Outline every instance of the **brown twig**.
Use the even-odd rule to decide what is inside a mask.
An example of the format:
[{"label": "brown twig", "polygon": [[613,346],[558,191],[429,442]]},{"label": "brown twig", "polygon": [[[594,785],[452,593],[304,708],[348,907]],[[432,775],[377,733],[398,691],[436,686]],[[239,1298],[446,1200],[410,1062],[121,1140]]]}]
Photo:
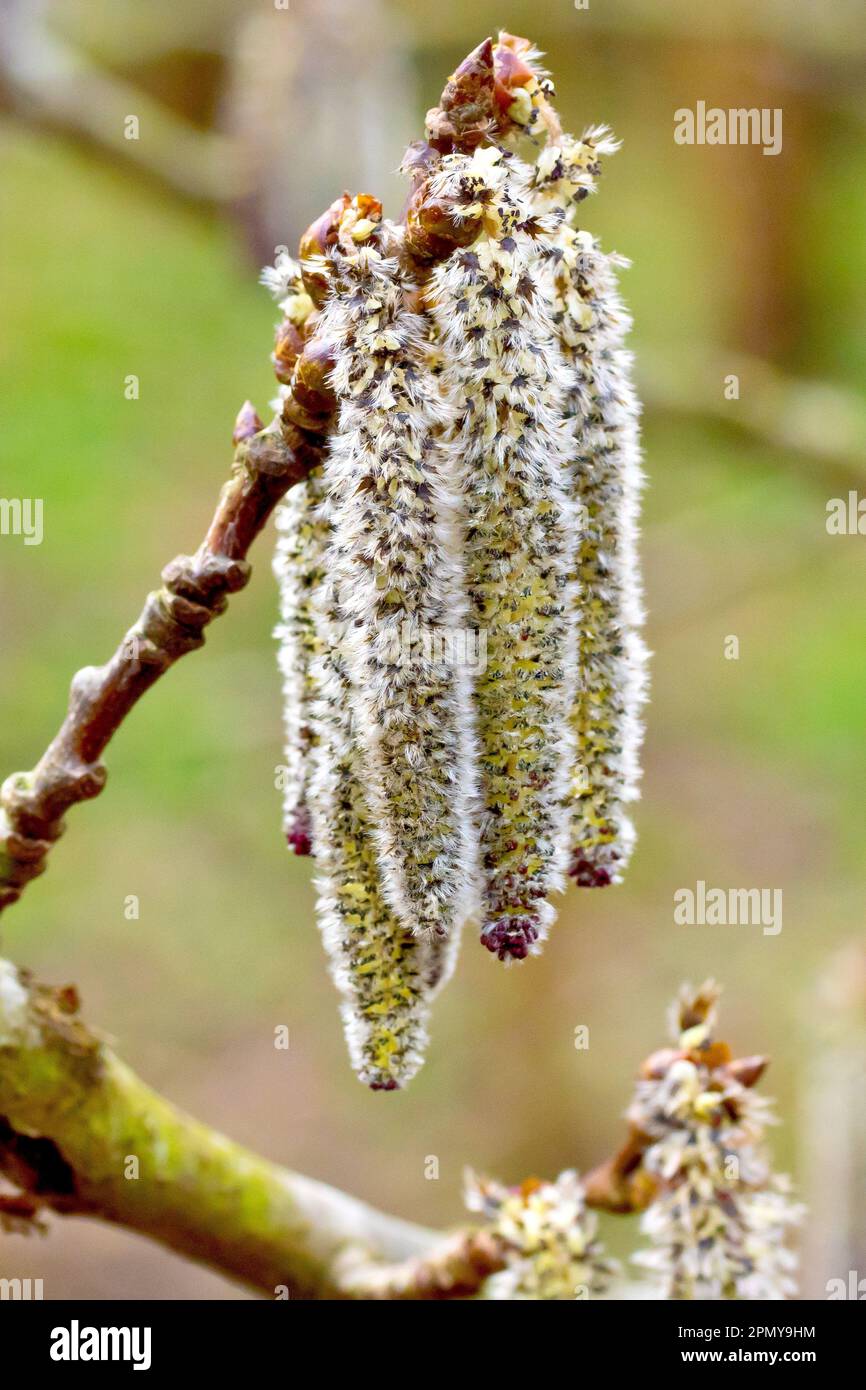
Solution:
[{"label": "brown twig", "polygon": [[226,609],[228,597],[245,586],[251,574],[246,554],[282,496],[320,460],[324,440],[287,422],[279,429],[263,429],[249,402],[239,413],[234,439],[236,449],[231,479],[224,487],[209,531],[194,556],[178,555],[162,572],[162,587],[149,595],[141,615],[105,666],[83,668],[72,680],[68,713],[58,733],[34,769],[9,776],[0,791],[0,911],[17,901],[27,884],[44,870],[47,854],[64,829],[63,817],[72,805],[99,795],[108,776],[100,757],[115,732],[144,693],[182,656],[204,645],[203,629]]},{"label": "brown twig", "polygon": [[373,1301],[440,1300],[473,1296],[480,1291],[486,1279],[506,1267],[507,1255],[504,1246],[489,1230],[469,1228],[441,1237],[435,1246],[423,1254],[395,1264],[385,1264],[347,1252],[341,1263],[340,1283],[347,1296]]}]

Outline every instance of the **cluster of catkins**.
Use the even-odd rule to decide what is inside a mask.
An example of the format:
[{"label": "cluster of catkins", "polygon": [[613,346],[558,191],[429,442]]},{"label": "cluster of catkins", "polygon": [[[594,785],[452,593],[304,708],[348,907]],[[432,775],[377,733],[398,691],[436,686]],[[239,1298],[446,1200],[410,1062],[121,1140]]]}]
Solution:
[{"label": "cluster of catkins", "polygon": [[801,1221],[804,1208],[791,1200],[789,1179],[772,1172],[763,1144],[764,1129],[773,1119],[771,1103],[752,1090],[767,1064],[762,1057],[734,1059],[727,1045],[713,1039],[718,991],[710,981],[695,993],[686,986],[672,1012],[671,1031],[675,1046],[653,1054],[644,1065],[628,1119],[646,1144],[642,1159],[643,1170],[652,1186],[653,1197],[641,1221],[651,1246],[633,1259],[653,1273],[663,1298],[694,1300],[744,1299],[753,1301],[780,1300],[795,1295],[796,1256],[784,1241],[788,1232]]},{"label": "cluster of catkins", "polygon": [[316,857],[320,925],[340,993],[353,1065],[367,1085],[391,1090],[411,1076],[422,1060],[428,1002],[453,967],[461,928],[474,920],[484,945],[501,960],[519,960],[537,951],[555,914],[550,901],[571,875],[581,887],[619,882],[635,840],[627,805],[636,797],[645,667],[635,542],[640,473],[637,406],[624,339],[630,324],[615,283],[618,262],[578,225],[577,211],[614,144],[602,128],[576,139],[561,133],[549,102],[552,89],[529,43],[503,35],[480,46],[455,72],[404,165],[413,185],[403,223],[388,223],[374,198],[345,195],[304,235],[299,264],[283,253],[264,277],[284,310],[275,355],[284,417],[328,435],[325,461],[283,502],[275,567],[281,589],[280,659],[286,701],[285,831],[293,850]]},{"label": "cluster of catkins", "polygon": [[617,1211],[643,1211],[641,1228],[651,1245],[631,1258],[651,1275],[652,1285],[634,1287],[633,1295],[671,1300],[781,1300],[796,1295],[796,1255],[786,1241],[805,1210],[791,1199],[788,1179],[773,1172],[763,1143],[765,1127],[773,1119],[771,1103],[753,1090],[767,1065],[764,1057],[735,1058],[727,1044],[715,1038],[717,987],[710,980],[696,990],[685,985],[671,1012],[673,1045],[650,1054],[642,1066],[628,1117],[630,1137],[618,1155],[583,1178],[567,1170],[553,1183],[532,1178],[513,1188],[470,1174],[465,1197],[469,1210],[477,1214],[502,1256],[502,1270],[486,1282],[486,1298],[564,1300],[604,1297],[621,1268],[604,1254],[593,1207]]}]

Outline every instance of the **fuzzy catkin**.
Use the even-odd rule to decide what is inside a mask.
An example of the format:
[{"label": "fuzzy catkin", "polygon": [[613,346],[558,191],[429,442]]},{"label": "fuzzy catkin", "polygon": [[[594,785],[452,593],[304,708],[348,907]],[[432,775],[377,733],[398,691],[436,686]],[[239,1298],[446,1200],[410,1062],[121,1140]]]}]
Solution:
[{"label": "fuzzy catkin", "polygon": [[341,1011],[352,1065],[362,1082],[377,1090],[394,1090],[410,1079],[422,1064],[427,1041],[426,1021],[431,998],[452,972],[459,943],[458,929],[446,937],[418,936],[397,919],[382,892],[374,827],[367,807],[365,783],[348,695],[349,680],[339,646],[340,616],[336,605],[333,578],[326,576],[314,591],[312,609],[319,646],[311,664],[313,744],[310,754],[309,796],[316,861],[318,898],[317,913],[333,978],[341,997]]},{"label": "fuzzy catkin", "polygon": [[489,1232],[505,1254],[506,1267],[487,1281],[483,1297],[494,1300],[571,1301],[604,1295],[617,1265],[606,1257],[597,1235],[597,1216],[587,1209],[584,1190],[576,1172],[567,1170],[551,1183],[532,1178],[518,1187],[509,1188],[471,1173],[467,1175],[466,1203],[470,1210],[481,1214]]},{"label": "fuzzy catkin", "polygon": [[311,747],[314,737],[311,706],[313,694],[311,663],[317,648],[317,637],[312,608],[312,594],[324,576],[324,555],[329,529],[317,512],[322,496],[322,467],[289,491],[276,513],[277,541],[273,569],[279,585],[281,620],[274,633],[279,643],[278,664],[283,680],[284,719],[283,826],[288,844],[298,854],[311,854],[311,829],[308,789]]},{"label": "fuzzy catkin", "polygon": [[332,531],[325,563],[334,576],[342,622],[341,641],[359,760],[376,841],[383,897],[405,928],[445,936],[465,919],[475,890],[477,832],[475,827],[476,761],[458,499],[451,477],[454,462],[441,445],[441,435],[453,412],[439,393],[421,318],[409,307],[407,282],[396,261],[369,244],[350,253],[336,250],[328,263],[332,289],[320,326],[336,357],[330,381],[338,402],[338,420],[322,475],[331,506]]},{"label": "fuzzy catkin", "polygon": [[634,1130],[650,1140],[642,1164],[657,1190],[642,1219],[642,1228],[651,1246],[632,1258],[653,1273],[666,1299],[778,1301],[796,1295],[796,1258],[785,1239],[802,1220],[804,1207],[791,1200],[789,1179],[772,1172],[763,1144],[765,1126],[773,1120],[771,1104],[752,1090],[765,1059],[731,1060],[729,1048],[713,1041],[717,990],[710,981],[696,992],[684,987],[672,1018],[673,1047],[649,1058],[628,1114]]},{"label": "fuzzy catkin", "polygon": [[533,204],[542,212],[558,211],[561,217],[545,279],[556,330],[568,374],[567,410],[574,424],[575,451],[571,467],[571,488],[582,525],[575,566],[580,583],[575,615],[578,631],[578,688],[570,717],[576,749],[570,799],[570,872],[579,886],[602,886],[620,881],[634,845],[635,833],[627,808],[639,796],[639,757],[643,734],[641,710],[646,698],[648,654],[639,631],[643,618],[637,547],[639,501],[642,482],[638,402],[631,378],[632,355],[623,347],[632,322],[619,294],[615,268],[628,263],[604,252],[588,232],[575,228],[577,204],[593,189],[598,157],[618,148],[601,127],[577,141],[567,138],[541,152],[534,171]]},{"label": "fuzzy catkin", "polygon": [[[283,796],[283,828],[289,846],[299,855],[311,854],[311,832],[307,788],[312,735],[310,707],[312,693],[310,666],[316,643],[310,596],[322,576],[323,551],[329,529],[317,513],[322,493],[320,467],[290,490],[275,512],[277,540],[273,563],[280,599],[280,621],[274,631],[278,646],[278,667],[283,678],[284,764],[280,770]],[[274,265],[264,268],[260,279],[279,304],[284,317],[277,333],[288,327],[299,335],[314,306],[304,287],[299,264],[281,250]]]},{"label": "fuzzy catkin", "polygon": [[574,751],[568,717],[576,686],[572,559],[577,542],[574,509],[568,490],[563,370],[547,308],[539,289],[529,210],[525,166],[496,147],[443,157],[431,191],[468,217],[482,217],[483,230],[469,250],[457,252],[432,274],[427,296],[444,357],[443,383],[458,409],[451,442],[466,507],[466,567],[471,620],[486,642],[486,664],[476,678],[475,694],[481,762],[482,942],[502,959],[521,958],[536,950],[555,914],[547,895],[562,888],[569,821],[563,810]]}]

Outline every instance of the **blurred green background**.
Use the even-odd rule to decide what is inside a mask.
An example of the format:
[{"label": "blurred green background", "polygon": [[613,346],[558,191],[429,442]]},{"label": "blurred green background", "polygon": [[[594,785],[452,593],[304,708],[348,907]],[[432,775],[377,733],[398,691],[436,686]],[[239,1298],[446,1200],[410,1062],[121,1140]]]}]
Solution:
[{"label": "blurred green background", "polygon": [[[229,466],[233,414],[247,395],[263,410],[274,389],[268,360],[275,309],[256,282],[258,267],[344,187],[383,192],[399,215],[398,158],[461,55],[502,23],[546,49],[567,129],[607,120],[624,143],[586,212],[585,224],[634,263],[624,277],[646,410],[645,570],[653,680],[637,851],[625,886],[566,897],[543,957],[504,971],[471,939],[434,1013],[429,1061],[405,1094],[370,1095],[352,1077],[314,919],[310,866],[285,852],[274,772],[282,754],[269,535],[254,550],[254,579],[195,655],[155,688],[109,748],[107,793],[73,814],[47,873],[3,921],[3,952],[49,981],[77,981],[88,1018],[116,1038],[122,1055],[171,1099],[271,1157],[422,1222],[458,1221],[464,1164],[512,1181],[599,1162],[619,1141],[636,1065],[665,1039],[665,1008],[681,981],[713,975],[724,984],[722,1032],[739,1052],[768,1052],[783,1124],[771,1135],[779,1166],[791,1170],[814,1212],[804,1239],[804,1290],[819,1297],[827,1278],[866,1268],[862,1094],[848,1078],[862,1062],[866,659],[866,537],[827,535],[826,500],[866,489],[866,19],[860,4],[721,0],[713,7],[639,0],[505,4],[368,0],[217,0],[179,6],[166,0],[1,1],[5,37],[0,68],[0,495],[44,498],[44,544],[0,536],[0,770],[31,767],[61,720],[72,671],[109,656],[169,557],[199,544]],[[136,1237],[79,1221],[54,1221],[47,1241],[0,1237],[0,1274],[44,1278],[46,1298],[241,1298],[237,1287]],[[673,892],[700,879],[711,885],[783,888],[784,928],[674,926]],[[674,110],[696,104],[783,109],[784,150],[675,145]],[[612,1217],[603,1232],[618,1253],[636,1245],[633,1223]],[[123,140],[126,115],[140,115],[140,140]],[[275,1025],[289,1025],[291,1050],[274,1050]],[[576,1025],[590,1026],[589,1051],[574,1050]],[[740,400],[724,399],[727,374],[740,376]],[[140,919],[125,919],[127,895],[140,896]],[[124,398],[127,375],[140,378],[139,400]],[[727,636],[739,637],[739,660],[724,659]],[[425,1179],[425,1158],[439,1157],[439,1180]]]}]

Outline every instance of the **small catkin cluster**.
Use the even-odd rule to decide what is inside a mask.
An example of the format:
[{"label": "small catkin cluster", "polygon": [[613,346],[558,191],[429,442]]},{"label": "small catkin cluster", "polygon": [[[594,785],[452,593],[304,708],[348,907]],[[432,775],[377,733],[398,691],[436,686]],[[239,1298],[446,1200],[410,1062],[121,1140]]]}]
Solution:
[{"label": "small catkin cluster", "polygon": [[502,1300],[584,1300],[604,1294],[616,1269],[615,1263],[604,1256],[603,1247],[596,1237],[597,1217],[587,1209],[583,1190],[577,1174],[569,1169],[552,1182],[530,1179],[514,1189],[469,1173],[466,1186],[466,1204],[470,1210],[481,1215],[489,1232],[505,1253],[505,1268],[486,1282],[485,1298]]},{"label": "small catkin cluster", "polygon": [[654,1054],[645,1062],[628,1117],[634,1130],[650,1140],[642,1159],[644,1173],[653,1185],[653,1198],[641,1221],[652,1247],[633,1258],[654,1273],[665,1299],[713,1299],[779,1300],[795,1295],[796,1255],[786,1246],[786,1235],[801,1219],[804,1209],[790,1200],[788,1179],[772,1172],[763,1145],[764,1128],[773,1118],[770,1103],[752,1091],[766,1064],[763,1058],[734,1059],[727,1045],[714,1040],[717,990],[710,981],[697,992],[685,986],[672,1014],[673,1047]]},{"label": "small catkin cluster", "polygon": [[300,267],[283,256],[265,278],[284,310],[275,355],[284,419],[330,438],[323,465],[288,497],[279,514],[276,570],[281,589],[280,658],[286,704],[284,823],[291,848],[316,857],[323,934],[340,991],[354,1065],[369,1084],[389,1088],[410,1076],[420,1062],[428,1000],[453,966],[460,929],[474,918],[482,944],[502,961],[521,960],[540,949],[569,870],[580,884],[618,882],[634,836],[624,808],[636,793],[644,662],[635,548],[636,501],[640,477],[636,406],[623,339],[628,326],[610,258],[575,223],[574,208],[594,185],[598,158],[614,147],[604,131],[590,131],[580,142],[562,135],[549,101],[553,89],[529,43],[506,35],[480,45],[456,71],[427,121],[427,142],[412,147],[405,164],[414,181],[403,225],[388,224],[372,197],[343,195],[303,238]]},{"label": "small catkin cluster", "polygon": [[470,672],[450,634],[465,630],[466,603],[461,566],[460,498],[452,478],[452,461],[441,444],[452,414],[447,397],[440,395],[422,320],[411,306],[411,287],[395,258],[384,255],[369,217],[351,233],[366,239],[347,252],[335,246],[325,270],[331,289],[319,329],[333,348],[336,363],[331,380],[338,404],[336,428],[324,469],[323,485],[332,505],[332,528],[328,556],[343,626],[340,648],[349,674],[348,695],[376,838],[383,892],[397,918],[411,931],[443,936],[459,928],[469,911],[475,882],[475,760]]}]

